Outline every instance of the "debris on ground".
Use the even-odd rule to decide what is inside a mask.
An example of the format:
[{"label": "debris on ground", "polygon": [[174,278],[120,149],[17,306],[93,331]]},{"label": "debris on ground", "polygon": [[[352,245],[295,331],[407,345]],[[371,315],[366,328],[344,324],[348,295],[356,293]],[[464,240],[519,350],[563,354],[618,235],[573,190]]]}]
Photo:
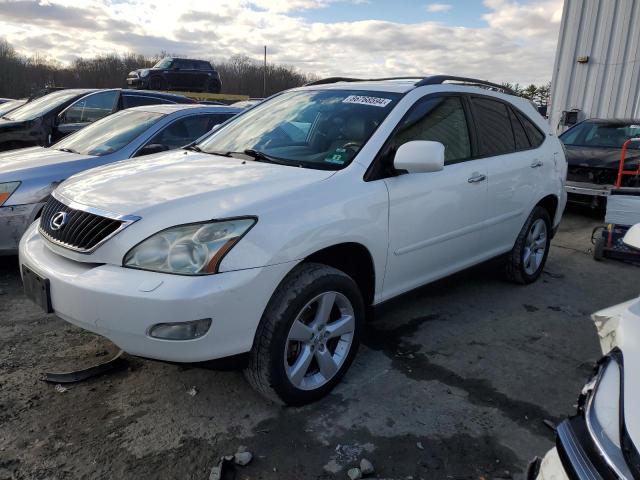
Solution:
[{"label": "debris on ground", "polygon": [[347,472],[348,479],[352,480],[358,480],[362,478],[362,473],[360,469],[356,467],[351,469]]},{"label": "debris on ground", "polygon": [[56,392],[60,393],[64,393],[68,391],[68,388],[65,387],[60,384],[56,384],[55,387],[54,386]]},{"label": "debris on ground", "polygon": [[362,458],[360,462],[360,470],[363,476],[365,476],[373,474],[375,470],[373,465],[370,461],[365,458]]},{"label": "debris on ground", "polygon": [[82,381],[109,373],[114,373],[128,368],[129,364],[128,360],[122,357],[123,351],[121,350],[111,359],[103,363],[84,369],[71,372],[45,373],[41,379],[46,382],[59,384],[68,383],[74,383]]},{"label": "debris on ground", "polygon": [[544,419],[543,422],[545,425],[553,431],[555,432],[556,430],[556,425],[551,421],[547,419]]},{"label": "debris on ground", "polygon": [[422,442],[418,442],[417,441],[416,446],[419,450],[424,450],[424,446],[423,446]]},{"label": "debris on ground", "polygon": [[331,459],[328,463],[324,465],[323,470],[328,473],[331,474],[335,474],[341,471],[342,467],[335,459]]},{"label": "debris on ground", "polygon": [[252,461],[253,457],[252,453],[247,450],[248,447],[240,446],[234,456],[234,460],[235,464],[242,466],[246,466]]},{"label": "debris on ground", "polygon": [[230,480],[235,478],[235,470],[233,467],[233,458],[235,457],[229,455],[221,457],[219,463],[212,469],[210,473],[209,480]]},{"label": "debris on ground", "polygon": [[197,395],[198,393],[198,391],[195,386],[193,386],[187,390],[187,394],[193,397]]}]

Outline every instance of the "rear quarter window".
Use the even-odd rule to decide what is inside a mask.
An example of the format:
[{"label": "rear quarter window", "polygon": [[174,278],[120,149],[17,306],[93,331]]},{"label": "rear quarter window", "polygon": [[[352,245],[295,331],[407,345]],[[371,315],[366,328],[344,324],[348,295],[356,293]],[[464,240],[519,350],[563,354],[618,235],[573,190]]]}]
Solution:
[{"label": "rear quarter window", "polygon": [[516,111],[516,115],[522,124],[524,128],[530,143],[533,148],[537,148],[544,142],[545,136],[535,124],[525,115],[518,111]]},{"label": "rear quarter window", "polygon": [[161,98],[148,96],[128,95],[123,95],[122,100],[123,109],[141,106],[176,103]]}]

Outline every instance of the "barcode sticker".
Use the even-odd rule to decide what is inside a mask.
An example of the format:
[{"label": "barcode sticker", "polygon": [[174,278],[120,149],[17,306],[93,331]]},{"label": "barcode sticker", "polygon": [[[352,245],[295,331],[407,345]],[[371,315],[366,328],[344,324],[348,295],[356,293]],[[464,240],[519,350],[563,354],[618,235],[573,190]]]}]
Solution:
[{"label": "barcode sticker", "polygon": [[366,105],[385,108],[391,101],[391,99],[377,97],[354,95],[350,95],[343,100],[342,103],[346,103]]}]

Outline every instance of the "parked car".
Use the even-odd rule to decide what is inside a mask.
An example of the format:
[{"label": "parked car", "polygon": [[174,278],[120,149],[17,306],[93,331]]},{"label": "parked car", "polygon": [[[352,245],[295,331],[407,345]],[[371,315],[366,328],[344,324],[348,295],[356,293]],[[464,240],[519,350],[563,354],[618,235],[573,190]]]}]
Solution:
[{"label": "parked car", "polygon": [[129,73],[126,80],[128,86],[141,89],[164,90],[201,91],[205,92],[217,93],[221,91],[222,84],[219,73],[214,69],[210,62],[201,60],[166,57],[150,68],[137,69]]},{"label": "parked car", "polygon": [[193,100],[180,95],[176,95],[159,92],[141,92],[134,90],[112,89],[103,90],[75,89],[65,89],[52,92],[33,100],[3,116],[0,120],[0,151],[37,145],[47,146],[97,120],[122,109],[143,105],[160,104],[195,103]]},{"label": "parked car", "polygon": [[[602,202],[616,182],[621,156],[621,148],[625,141],[634,137],[640,137],[640,120],[611,120],[591,119],[579,123],[559,136],[565,146],[568,164],[567,191],[571,194],[570,200],[596,206]],[[640,161],[640,143],[630,144],[625,163],[629,170],[637,168]],[[634,177],[624,177],[622,186],[629,187],[640,187],[640,178]]]},{"label": "parked car", "polygon": [[208,107],[196,105],[177,104],[173,105],[155,105],[128,109],[106,117],[67,137],[49,148],[35,147],[0,153],[0,255],[16,254],[19,240],[26,229],[38,216],[53,189],[67,178],[81,171],[127,159],[182,147],[191,143],[242,110],[229,107]]},{"label": "parked car", "polygon": [[1,104],[0,105],[0,117],[2,117],[11,111],[16,109],[27,103],[28,99],[20,99],[16,100],[10,100]]},{"label": "parked car", "polygon": [[[638,394],[640,390],[640,377],[637,370],[640,363],[640,297],[633,300],[596,312],[592,316],[597,328],[604,357],[599,361],[592,377],[584,387],[578,401],[578,407],[576,415],[562,422],[557,428],[556,447],[549,451],[542,461],[536,460],[531,464],[528,478],[543,480],[594,479],[640,479],[640,415],[638,411]],[[623,242],[633,248],[640,249],[640,223],[627,232]]]},{"label": "parked car", "polygon": [[244,354],[247,380],[262,394],[284,404],[304,404],[327,394],[346,372],[356,354],[367,308],[490,258],[505,255],[505,276],[518,284],[532,283],[540,276],[565,205],[566,162],[560,142],[530,102],[513,95],[467,85],[447,84],[459,77],[435,76],[422,79],[333,83],[321,82],[281,93],[238,115],[185,151],[164,153],[79,174],[57,187],[39,221],[30,227],[20,242],[20,262],[29,298],[68,321],[107,337],[129,354],[175,362],[197,362]]}]

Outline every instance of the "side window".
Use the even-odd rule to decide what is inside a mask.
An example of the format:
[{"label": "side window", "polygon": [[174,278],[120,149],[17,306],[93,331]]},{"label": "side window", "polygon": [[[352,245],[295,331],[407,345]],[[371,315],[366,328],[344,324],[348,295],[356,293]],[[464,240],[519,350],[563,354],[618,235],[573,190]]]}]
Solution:
[{"label": "side window", "polygon": [[503,103],[498,101],[477,97],[471,99],[473,107],[473,112],[478,134],[478,143],[479,155],[484,156],[492,156],[515,152],[515,141],[507,106]]},{"label": "side window", "polygon": [[509,108],[509,112],[512,126],[514,132],[516,147],[516,151],[525,150],[531,148],[530,144],[524,129],[522,125],[513,110]]},{"label": "side window", "polygon": [[227,120],[230,115],[212,114],[206,115],[196,115],[183,118],[175,121],[164,128],[148,141],[146,145],[155,144],[165,145],[170,149],[180,148],[190,143],[211,130],[214,126]]},{"label": "side window", "polygon": [[173,103],[161,98],[157,97],[148,96],[132,95],[123,95],[122,100],[123,109],[132,108],[132,107],[162,104]]},{"label": "side window", "polygon": [[517,111],[516,114],[520,120],[525,130],[531,144],[533,148],[537,148],[544,142],[545,136],[535,124],[528,118],[524,115]]},{"label": "side window", "polygon": [[401,123],[392,141],[392,148],[394,152],[402,144],[415,140],[424,140],[441,142],[445,147],[445,163],[454,163],[471,157],[471,149],[468,128],[462,102],[459,97],[431,97],[419,101]]},{"label": "side window", "polygon": [[114,105],[118,95],[119,91],[106,91],[93,94],[78,100],[64,111],[60,118],[60,124],[79,123],[90,123],[100,119],[112,113]]}]

